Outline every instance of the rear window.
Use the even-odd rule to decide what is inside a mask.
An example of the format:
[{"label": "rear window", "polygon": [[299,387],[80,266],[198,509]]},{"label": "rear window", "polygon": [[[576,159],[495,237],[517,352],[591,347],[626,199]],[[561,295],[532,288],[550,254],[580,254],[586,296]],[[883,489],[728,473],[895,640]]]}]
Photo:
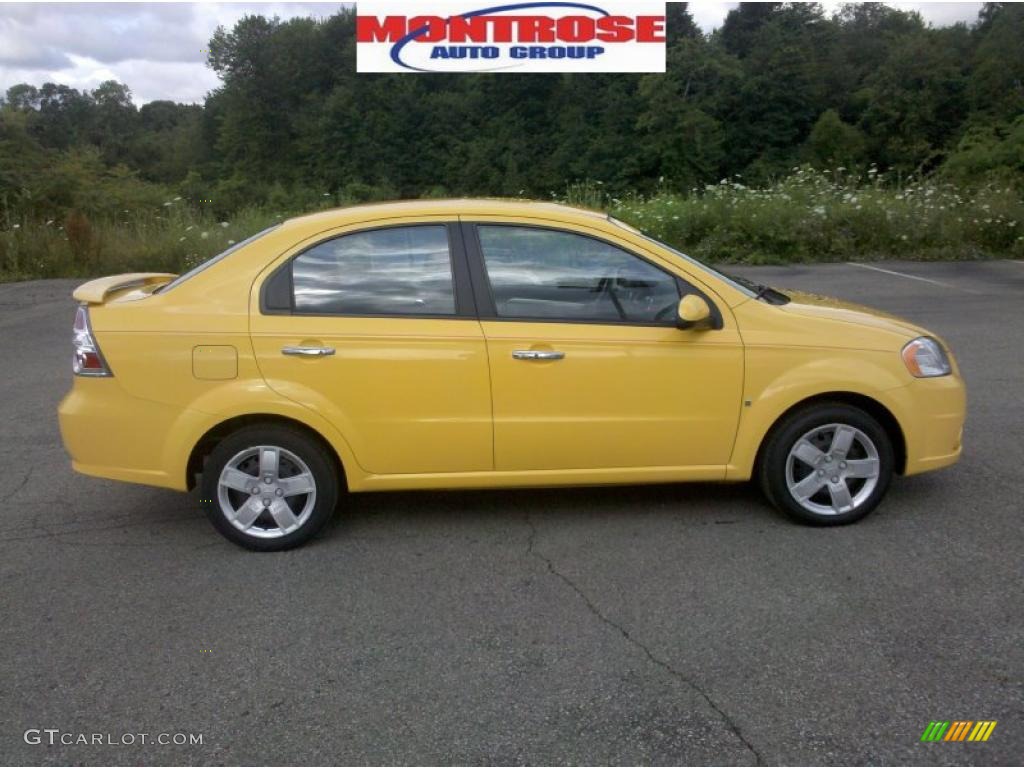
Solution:
[{"label": "rear window", "polygon": [[156,290],[155,293],[162,293],[171,290],[239,250],[245,247],[278,228],[279,223],[266,229],[234,245],[222,252],[201,263],[189,271],[179,276],[169,283]]},{"label": "rear window", "polygon": [[292,261],[293,309],[298,313],[359,316],[379,316],[456,315],[453,275],[447,227],[443,225],[414,225],[376,229],[348,234],[319,244],[304,252]]}]

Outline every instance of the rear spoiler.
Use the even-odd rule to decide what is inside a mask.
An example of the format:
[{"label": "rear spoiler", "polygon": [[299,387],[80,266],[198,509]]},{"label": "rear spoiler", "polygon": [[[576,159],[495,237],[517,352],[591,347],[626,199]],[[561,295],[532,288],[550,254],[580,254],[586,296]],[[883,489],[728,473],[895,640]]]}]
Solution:
[{"label": "rear spoiler", "polygon": [[174,279],[176,275],[168,273],[132,273],[101,278],[85,283],[74,290],[73,297],[78,302],[93,304],[103,304],[115,293],[122,291],[143,288],[148,286],[166,283]]}]

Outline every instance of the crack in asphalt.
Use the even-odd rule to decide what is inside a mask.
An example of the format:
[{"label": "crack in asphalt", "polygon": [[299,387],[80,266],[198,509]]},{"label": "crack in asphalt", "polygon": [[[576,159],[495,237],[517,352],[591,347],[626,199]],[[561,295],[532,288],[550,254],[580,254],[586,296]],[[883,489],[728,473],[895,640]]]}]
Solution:
[{"label": "crack in asphalt", "polygon": [[584,603],[590,612],[599,620],[619,633],[628,643],[642,652],[650,662],[662,669],[697,693],[721,719],[730,731],[754,757],[755,765],[762,765],[761,754],[744,735],[739,727],[723,708],[714,700],[706,690],[669,663],[655,655],[650,649],[627,630],[604,614],[578,585],[556,568],[552,560],[539,551],[535,546],[538,530],[529,513],[526,514],[526,522],[530,530],[527,546],[527,554],[543,562],[549,572],[572,590]]},{"label": "crack in asphalt", "polygon": [[[27,530],[34,532],[26,535],[5,536],[0,545],[12,542],[20,542],[41,539],[55,539],[59,537],[67,537],[84,534],[122,530],[142,526],[150,526],[160,524],[172,524],[178,522],[196,522],[193,518],[175,516],[171,517],[126,521],[109,525],[84,525],[66,530],[54,530],[54,525],[62,524],[22,526],[12,530],[18,531]],[[62,525],[76,525],[76,523],[69,522]]]},{"label": "crack in asphalt", "polygon": [[8,497],[13,498],[26,486],[34,471],[34,466],[30,466],[19,483],[15,487]]}]

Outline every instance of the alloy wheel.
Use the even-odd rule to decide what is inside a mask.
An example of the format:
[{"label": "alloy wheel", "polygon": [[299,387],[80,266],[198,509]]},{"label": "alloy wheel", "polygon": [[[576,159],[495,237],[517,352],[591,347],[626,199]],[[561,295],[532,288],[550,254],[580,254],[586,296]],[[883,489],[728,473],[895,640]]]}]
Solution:
[{"label": "alloy wheel", "polygon": [[871,495],[878,483],[881,469],[879,453],[873,441],[862,431],[848,424],[834,423],[815,427],[795,442],[788,455],[786,463],[786,485],[793,499],[804,509],[817,515],[832,516],[850,513],[864,503]]},{"label": "alloy wheel", "polygon": [[298,530],[307,522],[313,511],[316,499],[316,484],[314,476],[305,462],[292,452],[277,446],[264,445],[249,448],[238,453],[225,464],[218,481],[218,501],[221,512],[233,526],[247,535],[262,538],[280,538]]}]

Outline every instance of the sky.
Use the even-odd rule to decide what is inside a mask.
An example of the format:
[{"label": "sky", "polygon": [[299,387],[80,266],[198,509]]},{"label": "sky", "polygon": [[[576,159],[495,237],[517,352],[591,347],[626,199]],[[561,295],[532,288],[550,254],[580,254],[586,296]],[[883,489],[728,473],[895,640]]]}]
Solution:
[{"label": "sky", "polygon": [[[258,14],[288,18],[298,16],[328,17],[349,3],[298,2],[254,3],[0,3],[0,92],[22,81],[38,86],[50,81],[89,91],[105,80],[115,79],[130,86],[136,105],[159,99],[201,104],[206,94],[220,85],[218,77],[205,65],[207,41],[219,24],[229,28],[245,14]],[[937,26],[975,21],[982,2],[888,2],[896,8],[919,11],[927,22]],[[705,32],[718,27],[735,3],[700,0],[689,4],[690,13]],[[828,12],[839,8],[839,0],[822,2]]]}]

